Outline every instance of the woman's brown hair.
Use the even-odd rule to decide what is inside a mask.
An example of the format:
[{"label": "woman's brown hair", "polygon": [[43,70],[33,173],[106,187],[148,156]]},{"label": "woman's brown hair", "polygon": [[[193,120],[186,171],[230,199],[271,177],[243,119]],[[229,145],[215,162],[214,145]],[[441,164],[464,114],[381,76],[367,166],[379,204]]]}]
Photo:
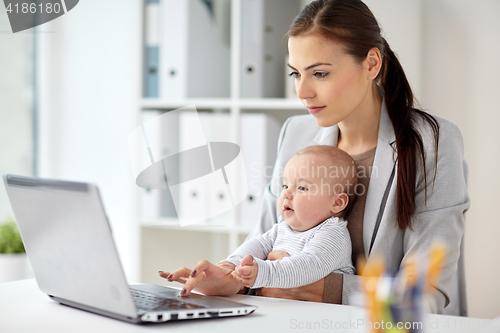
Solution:
[{"label": "woman's brown hair", "polygon": [[[365,59],[369,51],[375,47],[379,49],[383,59],[381,69],[377,79],[384,90],[388,113],[394,128],[397,148],[397,225],[403,230],[412,226],[412,218],[415,212],[415,203],[417,164],[420,160],[424,175],[425,197],[427,199],[427,176],[425,168],[425,154],[422,138],[415,128],[416,118],[419,116],[430,125],[434,138],[436,167],[439,135],[439,126],[435,118],[429,114],[414,107],[414,96],[401,65],[396,56],[385,39],[381,35],[381,30],[374,16],[367,6],[360,0],[316,0],[306,6],[293,22],[288,32],[288,36],[318,35],[342,44],[347,52],[361,62]],[[434,179],[437,174],[435,168]]]}]

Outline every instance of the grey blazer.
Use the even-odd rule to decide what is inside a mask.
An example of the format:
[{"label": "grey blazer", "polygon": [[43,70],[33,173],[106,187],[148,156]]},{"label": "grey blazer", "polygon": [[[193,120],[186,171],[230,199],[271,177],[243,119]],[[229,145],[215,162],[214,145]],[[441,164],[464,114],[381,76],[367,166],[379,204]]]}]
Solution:
[{"label": "grey blazer", "polygon": [[[461,246],[465,228],[465,213],[471,205],[467,190],[467,168],[463,154],[463,140],[459,130],[452,122],[436,117],[440,128],[437,168],[437,173],[434,184],[435,151],[430,128],[421,121],[417,123],[417,129],[422,137],[425,149],[427,177],[427,200],[425,200],[424,179],[422,167],[417,171],[415,223],[412,229],[400,230],[396,224],[397,149],[393,127],[388,115],[386,105],[383,101],[380,116],[379,135],[365,207],[363,226],[363,238],[365,253],[368,261],[376,255],[385,258],[387,272],[396,273],[408,256],[417,255],[426,258],[432,244],[439,240],[447,245],[449,253],[439,282],[430,305],[432,312],[441,313],[450,300],[450,292],[456,272],[459,272],[458,280],[463,282],[463,270],[456,270],[461,259]],[[318,126],[311,115],[289,117],[282,128],[278,145],[278,154],[271,181],[265,189],[259,221],[249,237],[263,233],[271,228],[278,220],[277,199],[281,190],[282,172],[287,161],[299,150],[312,145],[337,145],[338,133],[338,125],[325,128]],[[353,294],[360,290],[359,275],[343,275],[343,303],[348,304]],[[465,303],[462,303],[461,315],[465,314]]]}]

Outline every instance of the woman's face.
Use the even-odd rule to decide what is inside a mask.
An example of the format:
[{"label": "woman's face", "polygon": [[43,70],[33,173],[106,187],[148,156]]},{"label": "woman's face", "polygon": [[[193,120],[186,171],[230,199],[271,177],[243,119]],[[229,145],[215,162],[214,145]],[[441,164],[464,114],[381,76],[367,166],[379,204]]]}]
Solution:
[{"label": "woman's face", "polygon": [[366,60],[361,63],[357,62],[354,57],[344,51],[342,45],[319,36],[308,35],[306,36],[290,37],[288,42],[289,52],[289,66],[292,70],[291,76],[295,77],[295,85],[298,97],[314,117],[319,126],[326,127],[335,125],[349,117],[355,111],[361,109],[368,101],[367,97],[373,82],[368,73],[368,64]]}]

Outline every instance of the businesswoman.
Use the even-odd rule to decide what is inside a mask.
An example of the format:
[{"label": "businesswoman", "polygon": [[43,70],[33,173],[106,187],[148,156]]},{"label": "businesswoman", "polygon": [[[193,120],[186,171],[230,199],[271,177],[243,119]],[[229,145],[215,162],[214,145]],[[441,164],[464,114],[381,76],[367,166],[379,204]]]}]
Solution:
[{"label": "businesswoman", "polygon": [[[252,235],[260,234],[270,229],[278,220],[277,198],[281,190],[281,172],[288,160],[298,151],[310,145],[325,144],[336,146],[350,154],[365,171],[358,197],[347,218],[352,244],[354,261],[361,255],[369,262],[376,257],[383,257],[388,272],[395,273],[402,268],[410,256],[427,256],[434,241],[445,242],[448,254],[441,276],[429,305],[432,311],[439,313],[449,303],[451,286],[461,257],[461,243],[464,232],[464,215],[470,204],[466,185],[467,171],[463,156],[463,146],[461,134],[457,127],[448,121],[430,115],[415,108],[413,95],[400,63],[387,42],[381,35],[377,21],[366,5],[360,0],[317,0],[306,6],[293,22],[288,33],[289,41],[289,64],[299,98],[308,109],[311,115],[290,117],[282,128],[274,174],[264,196],[260,219]],[[294,299],[347,304],[355,292],[360,290],[360,276],[333,273],[310,285],[292,289],[260,289],[259,295]],[[233,294],[240,290],[240,285],[232,276],[229,269],[202,260],[193,270],[182,268],[170,274],[160,273],[169,280],[184,283],[187,291],[195,289],[206,294]]]}]

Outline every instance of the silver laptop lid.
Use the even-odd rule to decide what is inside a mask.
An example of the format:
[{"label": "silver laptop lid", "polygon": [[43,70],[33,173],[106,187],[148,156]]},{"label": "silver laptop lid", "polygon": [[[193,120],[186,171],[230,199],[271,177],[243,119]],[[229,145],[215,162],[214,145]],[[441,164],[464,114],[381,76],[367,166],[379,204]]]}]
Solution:
[{"label": "silver laptop lid", "polygon": [[137,314],[113,239],[111,231],[97,187],[92,184],[43,179],[11,175],[4,175],[4,182],[13,211],[17,222],[39,287],[44,293],[85,305],[119,314],[127,317],[136,318]]}]

